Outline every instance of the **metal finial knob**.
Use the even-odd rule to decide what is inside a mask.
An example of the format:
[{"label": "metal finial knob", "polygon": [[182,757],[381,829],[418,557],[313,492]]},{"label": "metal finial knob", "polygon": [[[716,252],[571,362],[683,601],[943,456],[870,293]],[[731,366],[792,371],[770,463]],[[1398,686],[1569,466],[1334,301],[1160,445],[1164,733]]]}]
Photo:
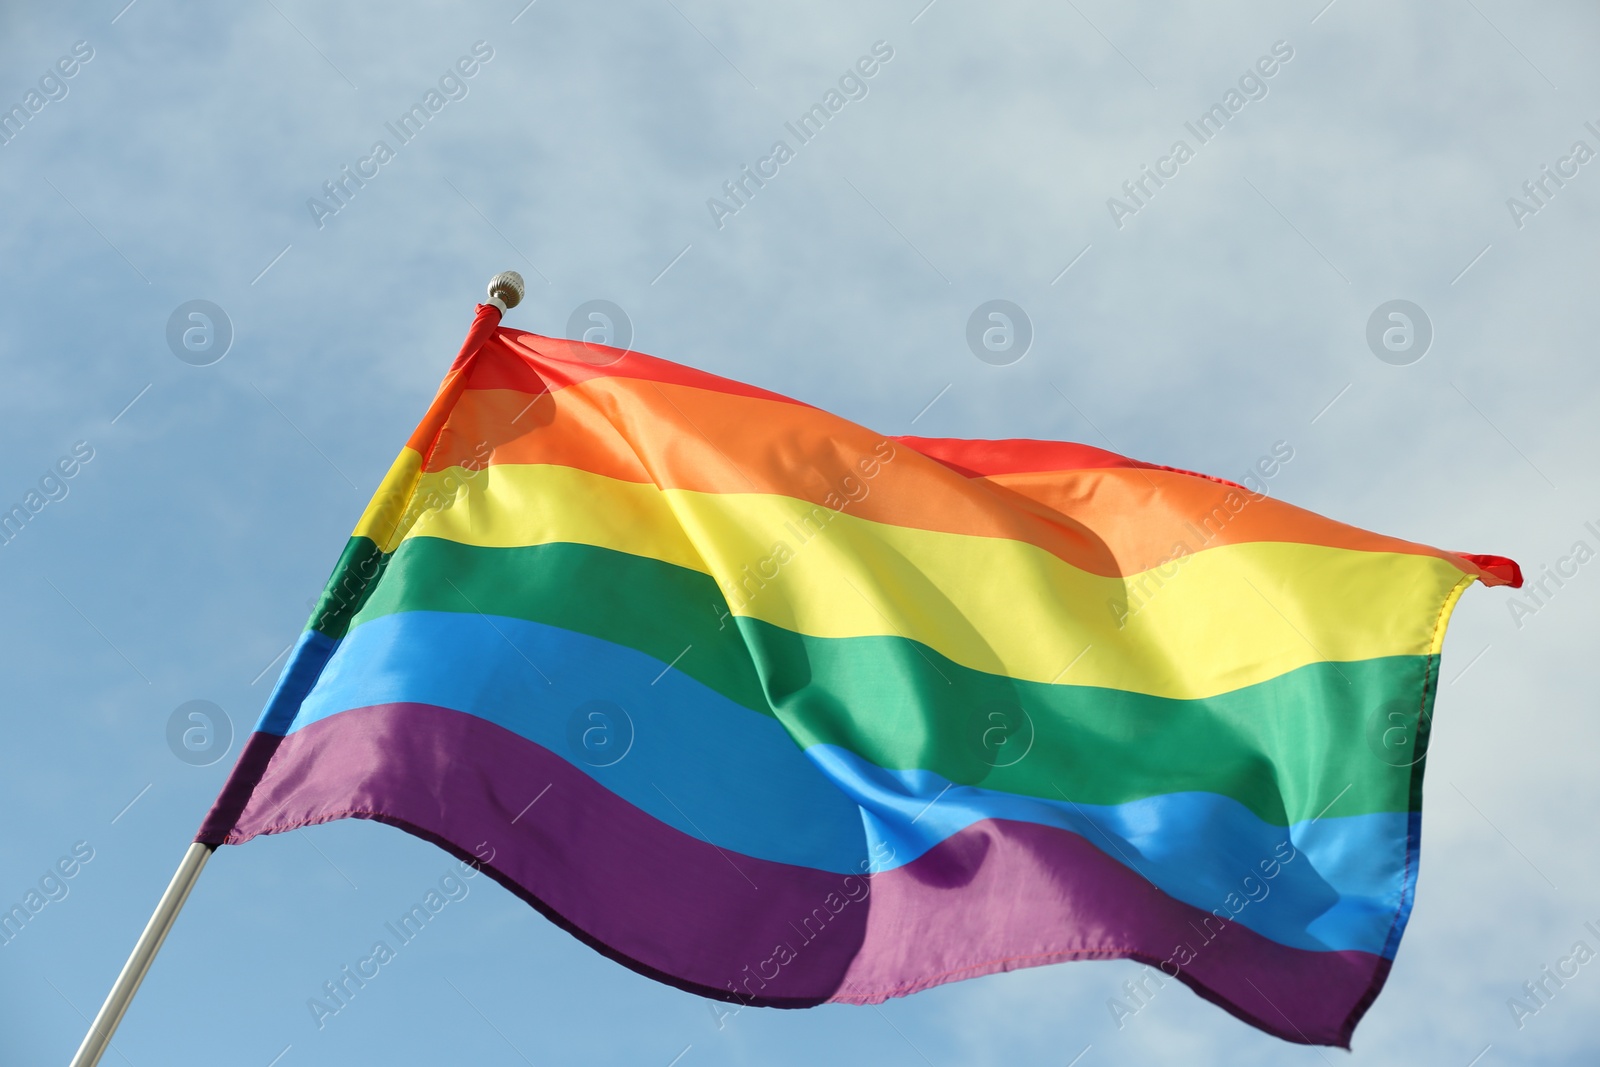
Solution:
[{"label": "metal finial knob", "polygon": [[517,306],[522,300],[526,292],[524,280],[518,272],[508,271],[496,275],[488,284],[488,294],[491,300],[502,305],[502,310],[508,310]]}]

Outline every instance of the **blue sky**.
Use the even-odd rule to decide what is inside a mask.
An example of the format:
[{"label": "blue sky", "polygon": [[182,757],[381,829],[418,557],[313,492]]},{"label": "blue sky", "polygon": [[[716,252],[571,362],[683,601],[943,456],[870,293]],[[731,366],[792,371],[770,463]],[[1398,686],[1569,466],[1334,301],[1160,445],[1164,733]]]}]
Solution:
[{"label": "blue sky", "polygon": [[[186,701],[211,701],[232,721],[236,750],[360,509],[432,394],[492,273],[519,269],[530,293],[509,324],[554,334],[591,299],[622,307],[640,349],[799,397],[891,434],[1078,439],[1153,461],[1237,478],[1281,441],[1295,451],[1273,493],[1351,523],[1447,547],[1513,555],[1533,574],[1597,535],[1595,243],[1600,163],[1574,160],[1574,141],[1600,151],[1596,10],[1579,2],[1043,4],[777,2],[744,8],[700,0],[386,5],[379,17],[292,0],[208,7],[113,2],[0,8],[0,107],[40,105],[0,151],[0,506],[47,501],[1,552],[0,897],[9,907],[81,841],[94,855],[0,954],[0,1061],[66,1062],[233,759],[195,767],[168,748],[168,720]],[[602,959],[481,878],[322,1030],[305,1003],[452,867],[444,853],[387,827],[348,821],[222,851],[211,864],[104,1062],[135,1065],[396,1063],[905,1064],[1311,1064],[1336,1058],[1266,1038],[1174,985],[1119,1030],[1105,1004],[1139,968],[1123,962],[1075,964],[965,982],[876,1008],[747,1011],[734,1018]],[[1471,590],[1448,640],[1426,792],[1423,861],[1416,910],[1389,985],[1354,1039],[1358,1064],[1593,1062],[1600,962],[1589,964],[1519,1030],[1505,1002],[1600,923],[1595,645],[1600,562],[1588,562],[1536,610],[1513,614],[1506,590]],[[337,213],[318,219],[307,206],[479,42],[491,55]],[[1020,361],[997,367],[968,348],[968,317],[993,298],[1024,309],[1033,341]],[[167,343],[168,318],[193,299],[219,305],[233,332],[224,357],[179,359]],[[1369,318],[1397,298],[1423,309],[1432,344],[1381,360],[1367,344]],[[893,54],[803,146],[787,130],[881,42]],[[731,216],[707,205],[782,138],[795,154]],[[1204,145],[1186,129],[1233,88],[1250,97]],[[1149,165],[1171,175],[1134,202],[1122,190]],[[1547,166],[1570,175],[1532,202],[1522,188]],[[1292,56],[1240,86],[1275,45]],[[1182,138],[1194,157],[1162,164]]]}]

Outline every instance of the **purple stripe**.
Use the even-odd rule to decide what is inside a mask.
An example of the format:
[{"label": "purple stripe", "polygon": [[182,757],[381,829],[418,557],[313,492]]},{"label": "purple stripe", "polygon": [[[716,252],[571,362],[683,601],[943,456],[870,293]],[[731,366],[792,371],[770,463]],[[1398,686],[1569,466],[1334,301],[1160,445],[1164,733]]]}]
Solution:
[{"label": "purple stripe", "polygon": [[989,819],[959,832],[905,866],[859,878],[729,853],[654,819],[539,745],[471,715],[426,705],[394,704],[343,712],[299,730],[272,747],[252,741],[266,769],[236,820],[214,809],[200,840],[231,843],[346,816],[394,824],[469,860],[482,857],[485,870],[548,917],[606,955],[646,975],[702,995],[769,1006],[800,1007],[828,1001],[871,1003],[968,977],[1073,959],[1132,958],[1163,969],[1241,1019],[1289,1041],[1348,1047],[1349,1035],[1387,978],[1388,961],[1363,952],[1311,952],[1289,948],[1169,897],[1082,838],[1060,828]]},{"label": "purple stripe", "polygon": [[1257,1027],[1291,1042],[1348,1046],[1348,1038],[1386,980],[1391,961],[1360,951],[1314,952],[1288,947],[1176,900],[1081,837],[1061,828],[1020,821],[986,820],[956,834],[905,867],[871,877],[872,906],[867,935],[832,1001],[874,1003],[961,979],[1075,959],[1132,958],[1180,979],[1202,996]]}]

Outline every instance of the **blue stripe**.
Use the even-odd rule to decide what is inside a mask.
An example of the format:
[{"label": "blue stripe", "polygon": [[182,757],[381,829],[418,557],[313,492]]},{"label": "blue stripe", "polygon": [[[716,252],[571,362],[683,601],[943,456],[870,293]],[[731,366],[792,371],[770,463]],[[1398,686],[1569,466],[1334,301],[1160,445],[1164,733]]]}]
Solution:
[{"label": "blue stripe", "polygon": [[1234,799],[1204,791],[1166,794],[1109,806],[1036,798],[953,783],[936,773],[920,770],[886,770],[839,746],[815,745],[806,754],[859,806],[871,840],[887,842],[898,862],[908,862],[948,836],[991,817],[1050,825],[1077,833],[1172,896],[1194,906],[1226,916],[1282,944],[1313,950],[1353,948],[1391,956],[1390,934],[1403,898],[1408,912],[1415,867],[1406,867],[1409,813],[1383,813],[1308,821],[1286,828],[1265,823]]},{"label": "blue stripe", "polygon": [[337,641],[320,632],[309,629],[303,632],[289,655],[284,668],[256,724],[255,731],[282,736],[289,731],[308,693],[317,682],[337,645]]},{"label": "blue stripe", "polygon": [[1411,815],[1386,813],[1314,820],[1285,829],[1264,822],[1232,798],[1198,792],[1170,794],[1104,807],[957,785],[930,771],[887,771],[842,748],[821,744],[802,752],[776,719],[749,711],[657,659],[603,640],[524,620],[453,613],[410,612],[376,618],[353,630],[335,650],[293,722],[294,730],[344,710],[380,704],[414,702],[450,708],[491,721],[558,754],[618,795],[663,822],[733,853],[842,873],[906,864],[955,832],[989,817],[1046,824],[1076,832],[1180,901],[1223,915],[1284,945],[1313,950],[1350,949],[1390,955],[1397,910],[1408,910],[1416,865],[1406,863]]},{"label": "blue stripe", "polygon": [[[778,721],[740,706],[662,662],[609,642],[524,620],[443,612],[408,612],[372,619],[348,633],[293,723],[296,729],[342,710],[386,703],[425,703],[470,713],[518,734],[563,757],[621,797],[669,825],[733,852],[832,871],[859,873],[869,854],[858,808],[809,762]],[[615,704],[624,714],[592,707],[597,700]],[[596,712],[615,721],[590,718]]]}]

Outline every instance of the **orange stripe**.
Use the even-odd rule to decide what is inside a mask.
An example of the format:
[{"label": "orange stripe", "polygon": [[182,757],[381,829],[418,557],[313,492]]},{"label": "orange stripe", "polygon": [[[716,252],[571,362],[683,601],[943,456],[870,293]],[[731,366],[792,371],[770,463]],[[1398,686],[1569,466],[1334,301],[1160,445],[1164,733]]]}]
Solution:
[{"label": "orange stripe", "polygon": [[1127,562],[1149,560],[1140,571],[1200,547],[1257,542],[1301,543],[1364,551],[1425,555],[1447,560],[1469,574],[1480,570],[1455,554],[1347,525],[1274,498],[1252,494],[1249,490],[1202,476],[1161,468],[1139,469],[1113,468],[1098,470],[1009,474],[977,479],[998,494],[1013,496],[1012,507],[1027,509],[1043,517],[1070,515],[1090,527]]},{"label": "orange stripe", "polygon": [[815,408],[655,381],[598,377],[541,396],[503,389],[469,389],[462,394],[424,469],[430,471],[495,464],[551,464],[584,470],[619,480],[710,493],[784,495],[882,523],[943,532],[1002,538],[1032,544],[1083,570],[1108,577],[1138,574],[1184,554],[1222,545],[1269,541],[1435,556],[1474,574],[1478,569],[1455,555],[1348,526],[1203,476],[1143,467],[1007,474],[972,479],[895,441]]}]

